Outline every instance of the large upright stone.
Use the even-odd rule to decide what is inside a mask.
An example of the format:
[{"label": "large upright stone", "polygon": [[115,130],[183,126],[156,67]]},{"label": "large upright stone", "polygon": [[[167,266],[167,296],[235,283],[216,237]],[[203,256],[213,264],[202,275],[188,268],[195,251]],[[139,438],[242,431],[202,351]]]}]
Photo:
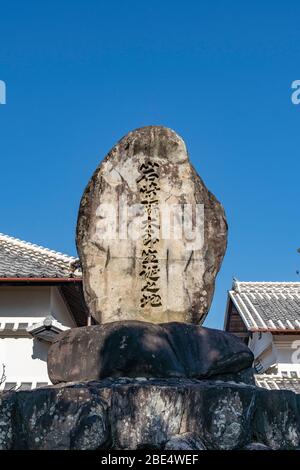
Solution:
[{"label": "large upright stone", "polygon": [[149,321],[155,323],[177,321],[197,323],[203,321],[209,309],[213,295],[215,278],[219,270],[226,249],[227,227],[223,207],[208,190],[190,163],[184,142],[174,131],[163,127],[149,126],[130,132],[112,149],[96,170],[83,194],[80,206],[77,228],[77,246],[82,265],[86,301],[91,313],[101,323],[130,319]]}]

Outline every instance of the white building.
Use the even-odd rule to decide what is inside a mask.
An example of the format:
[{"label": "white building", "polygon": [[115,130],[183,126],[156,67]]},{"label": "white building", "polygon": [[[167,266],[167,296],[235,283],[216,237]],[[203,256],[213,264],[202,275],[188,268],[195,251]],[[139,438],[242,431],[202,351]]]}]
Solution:
[{"label": "white building", "polygon": [[4,365],[4,374],[0,388],[8,390],[12,388],[29,389],[41,386],[50,383],[47,371],[47,351],[53,339],[59,332],[71,327],[87,325],[87,309],[83,298],[81,274],[77,259],[4,235],[0,234],[0,380],[2,375],[1,369]]},{"label": "white building", "polygon": [[289,389],[300,393],[300,282],[244,282],[234,281],[232,289],[228,293],[228,298],[225,317],[224,329],[238,336],[247,344],[254,354],[254,367],[256,371],[256,381],[258,385],[271,389]]}]

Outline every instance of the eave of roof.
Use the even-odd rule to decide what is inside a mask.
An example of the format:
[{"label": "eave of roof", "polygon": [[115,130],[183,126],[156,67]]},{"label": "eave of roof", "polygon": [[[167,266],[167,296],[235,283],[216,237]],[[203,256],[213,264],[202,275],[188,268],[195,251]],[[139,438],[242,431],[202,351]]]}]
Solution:
[{"label": "eave of roof", "polygon": [[88,311],[84,299],[81,272],[79,262],[77,258],[27,242],[0,233],[0,286],[57,286],[61,293],[68,308],[73,316],[77,326],[82,326],[87,324]]},{"label": "eave of roof", "polygon": [[[233,287],[229,292],[228,298],[232,301],[243,321],[248,331],[253,332],[271,332],[275,334],[300,334],[300,282],[242,282],[234,280]],[[227,303],[226,320],[228,316],[229,303]]]},{"label": "eave of roof", "polygon": [[6,235],[0,233],[0,279],[27,278],[74,278],[81,277],[81,271],[79,268],[79,259],[72,256],[69,256],[59,252]]}]

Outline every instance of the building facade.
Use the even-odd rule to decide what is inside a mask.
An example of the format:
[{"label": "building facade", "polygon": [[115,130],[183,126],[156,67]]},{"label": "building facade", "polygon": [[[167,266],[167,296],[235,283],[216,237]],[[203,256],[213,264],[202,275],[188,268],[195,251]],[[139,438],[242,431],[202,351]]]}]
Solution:
[{"label": "building facade", "polygon": [[224,329],[229,332],[238,336],[247,344],[254,354],[254,366],[256,373],[256,381],[258,385],[270,389],[290,389],[300,394],[300,282],[242,282],[234,280],[232,288],[228,293],[228,298],[225,316]]},{"label": "building facade", "polygon": [[88,316],[82,289],[81,273],[76,259],[51,250],[4,235],[0,234],[0,383],[0,389],[30,389],[45,385],[50,383],[47,371],[47,353],[51,343],[59,332],[72,327],[87,325]]}]

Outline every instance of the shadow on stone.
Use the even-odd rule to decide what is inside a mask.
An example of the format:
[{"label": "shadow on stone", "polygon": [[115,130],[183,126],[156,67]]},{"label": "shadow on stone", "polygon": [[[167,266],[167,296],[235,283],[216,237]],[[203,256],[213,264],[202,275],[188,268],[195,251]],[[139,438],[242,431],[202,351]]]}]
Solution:
[{"label": "shadow on stone", "polygon": [[224,380],[231,380],[234,373],[236,380],[254,384],[253,376],[250,372],[253,360],[253,355],[246,345],[233,335],[220,331],[183,323],[154,324],[136,321],[123,321],[69,330],[60,334],[50,348],[48,356],[48,373],[53,383],[99,380],[108,377],[145,377],[160,378],[175,377],[205,379],[216,376]]}]

